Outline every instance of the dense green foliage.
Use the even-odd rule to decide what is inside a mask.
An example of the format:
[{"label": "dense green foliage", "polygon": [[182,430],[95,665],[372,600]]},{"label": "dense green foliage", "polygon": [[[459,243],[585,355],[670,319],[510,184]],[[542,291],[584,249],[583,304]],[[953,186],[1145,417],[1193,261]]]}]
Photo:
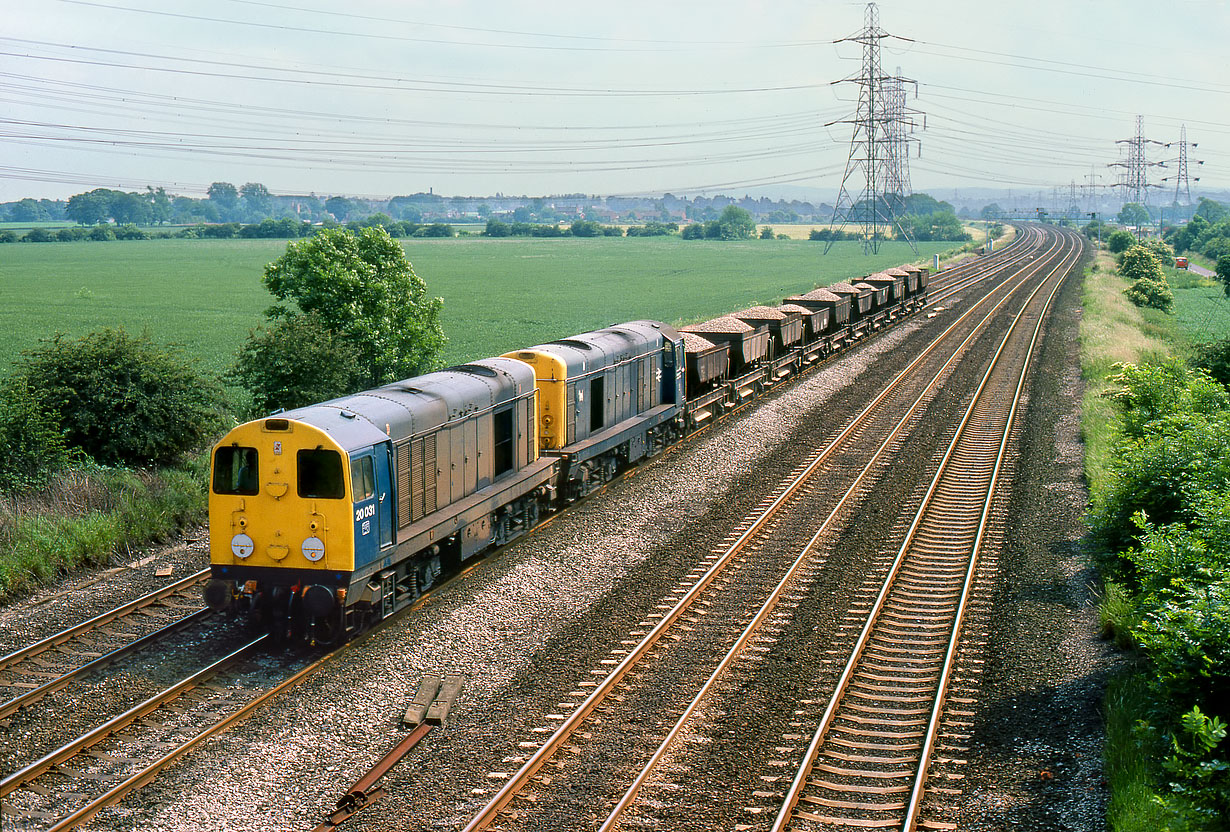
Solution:
[{"label": "dense green foliage", "polygon": [[1230,337],[1220,340],[1196,345],[1192,362],[1193,367],[1204,370],[1213,378],[1222,384],[1230,387]]},{"label": "dense green foliage", "polygon": [[1174,296],[1168,284],[1159,257],[1152,248],[1138,244],[1124,251],[1120,257],[1119,271],[1121,276],[1135,283],[1124,291],[1128,298],[1137,306],[1146,306],[1168,312],[1173,308]]},{"label": "dense green foliage", "polygon": [[291,409],[330,399],[343,392],[362,389],[364,382],[358,350],[348,340],[329,329],[316,311],[285,318],[254,330],[239,352],[235,365],[225,378],[250,392],[255,416],[281,409]]},{"label": "dense green foliage", "polygon": [[56,420],[66,446],[82,451],[100,464],[121,465],[165,464],[196,448],[219,427],[223,405],[219,385],[202,377],[175,349],[154,344],[148,335],[132,336],[122,328],[100,328],[74,341],[58,334],[39,348],[26,353],[10,381],[18,389],[25,384],[44,414]]},{"label": "dense green foliage", "polygon": [[1126,630],[1148,660],[1148,721],[1142,725],[1141,744],[1169,749],[1161,767],[1167,786],[1159,798],[1168,829],[1217,830],[1230,811],[1230,770],[1223,745],[1225,720],[1230,717],[1230,598],[1230,454],[1230,391],[1202,371],[1173,360],[1157,365],[1121,366],[1112,397],[1121,410],[1121,421],[1109,475],[1094,494],[1093,532],[1103,552],[1104,572],[1127,591],[1117,626]]},{"label": "dense green foliage", "polygon": [[70,457],[59,426],[57,414],[46,411],[24,377],[18,376],[7,380],[0,388],[0,492],[22,491],[43,485],[51,475],[68,463]]},{"label": "dense green foliage", "polygon": [[285,254],[265,267],[264,282],[272,295],[282,303],[266,311],[269,318],[276,321],[314,313],[322,326],[346,341],[356,351],[359,370],[351,389],[337,389],[334,396],[416,375],[436,369],[445,340],[440,324],[441,299],[428,297],[426,285],[415,273],[402,247],[378,226],[355,233],[347,229],[327,229],[303,241],[289,243]]},{"label": "dense green foliage", "polygon": [[750,239],[756,236],[756,224],[751,214],[738,206],[728,205],[723,210],[718,219],[686,226],[680,234],[684,239],[693,240],[703,239],[732,241]]},{"label": "dense green foliage", "polygon": [[907,214],[899,218],[902,229],[915,241],[967,241],[972,238],[965,230],[960,220],[950,211],[940,210],[925,214]]},{"label": "dense green foliage", "polygon": [[1230,255],[1230,216],[1225,207],[1211,200],[1202,199],[1200,207],[1190,221],[1182,226],[1167,228],[1164,233],[1164,237],[1178,253],[1197,253],[1216,261],[1223,256]]},{"label": "dense green foliage", "polygon": [[1117,230],[1106,236],[1106,244],[1109,251],[1116,254],[1124,252],[1129,248],[1136,244],[1136,239],[1130,232],[1123,230]]}]

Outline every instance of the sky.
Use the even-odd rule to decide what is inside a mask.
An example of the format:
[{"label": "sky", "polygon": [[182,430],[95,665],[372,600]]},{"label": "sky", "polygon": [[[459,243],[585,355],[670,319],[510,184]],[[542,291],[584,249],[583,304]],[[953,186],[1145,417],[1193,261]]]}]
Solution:
[{"label": "sky", "polygon": [[[0,0],[0,202],[32,196],[60,199],[99,186],[201,196],[214,181],[263,183],[274,193],[385,197],[431,190],[441,195],[660,194],[772,193],[805,186],[834,199],[846,168],[858,87],[840,80],[860,74],[861,46],[835,42],[863,29],[866,3],[817,1],[633,0],[605,4],[464,0],[346,0]],[[878,5],[884,71],[918,81],[907,105],[919,113],[910,176],[914,191],[989,188],[1036,192],[1117,182],[1125,146],[1141,114],[1149,149],[1156,200],[1169,205],[1176,183],[1179,131],[1186,124],[1193,192],[1230,187],[1230,64],[1222,57],[1230,4],[1222,1],[1038,0],[1027,4],[886,0]]]}]

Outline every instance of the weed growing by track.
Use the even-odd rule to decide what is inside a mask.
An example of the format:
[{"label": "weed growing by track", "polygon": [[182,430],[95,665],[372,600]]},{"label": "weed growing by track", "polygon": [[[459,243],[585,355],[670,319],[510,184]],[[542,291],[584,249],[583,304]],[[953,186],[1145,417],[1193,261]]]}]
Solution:
[{"label": "weed growing by track", "polygon": [[206,507],[205,488],[206,457],[202,455],[180,467],[144,472],[77,464],[59,473],[43,491],[21,496],[6,495],[0,502],[0,599],[23,593],[43,582],[85,566],[105,565],[132,554],[134,549],[171,538],[187,525],[204,522]]}]

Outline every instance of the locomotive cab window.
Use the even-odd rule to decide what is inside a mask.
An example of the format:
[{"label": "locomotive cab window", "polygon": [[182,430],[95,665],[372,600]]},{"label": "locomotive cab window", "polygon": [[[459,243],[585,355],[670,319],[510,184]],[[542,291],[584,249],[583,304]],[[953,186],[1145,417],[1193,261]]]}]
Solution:
[{"label": "locomotive cab window", "polygon": [[219,448],[216,452],[214,460],[213,493],[225,495],[256,495],[259,489],[257,464],[258,460],[257,450],[250,447],[231,446]]},{"label": "locomotive cab window", "polygon": [[511,470],[514,466],[514,458],[515,448],[513,432],[513,411],[511,407],[493,414],[494,453],[493,472],[493,477],[497,477]]},{"label": "locomotive cab window", "polygon": [[351,469],[353,496],[354,502],[360,502],[369,499],[375,495],[375,484],[373,460],[371,456],[353,459],[351,463]]},{"label": "locomotive cab window", "polygon": [[298,476],[297,481],[297,494],[302,498],[339,499],[344,496],[344,482],[341,455],[333,450],[314,449],[297,451]]}]

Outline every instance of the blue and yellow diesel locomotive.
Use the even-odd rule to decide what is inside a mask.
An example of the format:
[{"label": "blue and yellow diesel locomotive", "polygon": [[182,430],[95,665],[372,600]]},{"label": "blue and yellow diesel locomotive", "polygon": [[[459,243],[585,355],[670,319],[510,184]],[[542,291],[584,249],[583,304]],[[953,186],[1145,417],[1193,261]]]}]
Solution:
[{"label": "blue and yellow diesel locomotive", "polygon": [[275,635],[333,644],[415,601],[444,572],[535,527],[541,515],[592,492],[623,469],[660,452],[713,417],[734,408],[818,360],[924,306],[927,270],[908,266],[900,275],[884,274],[795,297],[776,310],[758,307],[681,331],[651,320],[630,322],[474,362],[243,424],[230,431],[213,449],[210,497],[211,578],[204,592],[213,610],[242,612]]}]

